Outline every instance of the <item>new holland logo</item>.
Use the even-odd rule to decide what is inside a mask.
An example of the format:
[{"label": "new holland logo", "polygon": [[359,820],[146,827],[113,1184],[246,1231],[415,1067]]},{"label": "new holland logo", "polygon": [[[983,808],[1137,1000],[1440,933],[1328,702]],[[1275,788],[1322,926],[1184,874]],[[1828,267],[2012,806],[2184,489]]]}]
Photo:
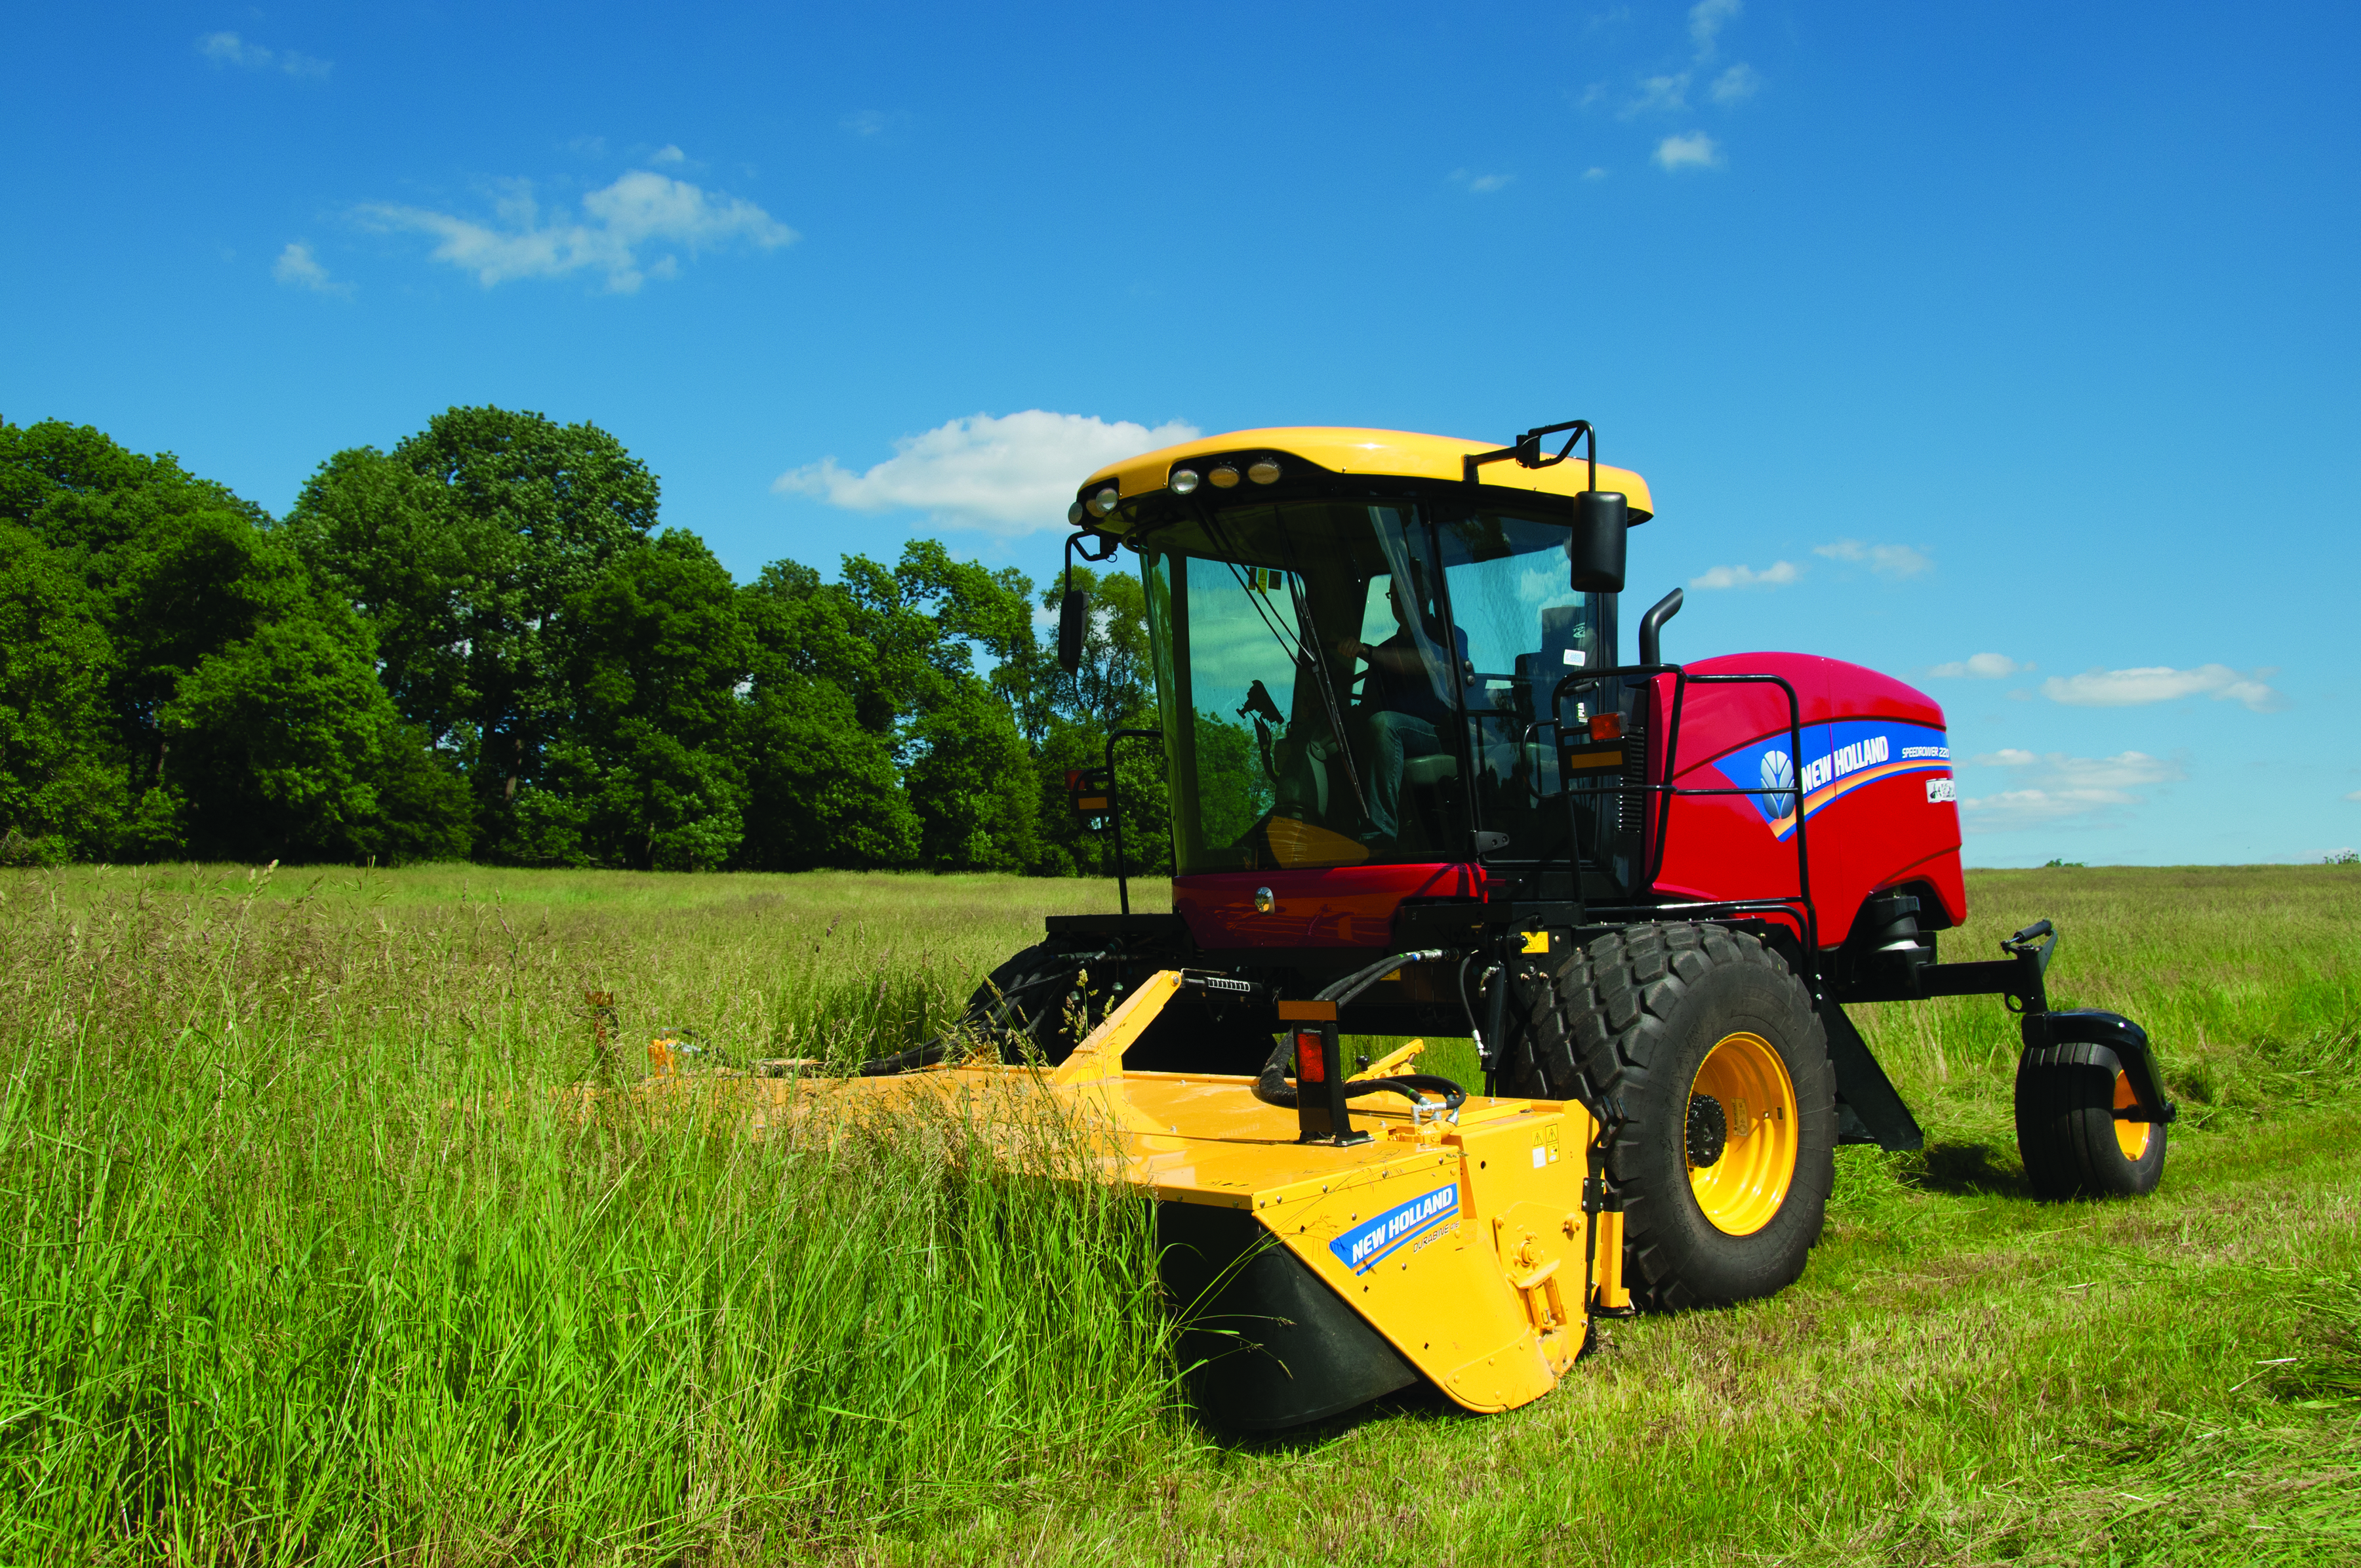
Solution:
[{"label": "new holland logo", "polygon": [[1363,1272],[1409,1239],[1457,1216],[1458,1190],[1455,1182],[1425,1194],[1343,1233],[1329,1244],[1334,1254],[1355,1272]]}]

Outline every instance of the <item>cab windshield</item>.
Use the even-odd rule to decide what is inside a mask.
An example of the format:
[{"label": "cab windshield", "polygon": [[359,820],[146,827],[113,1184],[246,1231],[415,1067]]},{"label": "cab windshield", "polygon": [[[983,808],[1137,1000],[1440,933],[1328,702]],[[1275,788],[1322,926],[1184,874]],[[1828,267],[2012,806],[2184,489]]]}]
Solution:
[{"label": "cab windshield", "polygon": [[1611,661],[1610,600],[1568,590],[1565,523],[1476,510],[1443,515],[1408,500],[1299,500],[1201,511],[1141,538],[1180,870],[1182,873],[1469,859],[1476,831],[1501,835],[1488,859],[1562,856],[1567,818],[1557,784],[1550,707],[1557,683],[1571,671]]}]

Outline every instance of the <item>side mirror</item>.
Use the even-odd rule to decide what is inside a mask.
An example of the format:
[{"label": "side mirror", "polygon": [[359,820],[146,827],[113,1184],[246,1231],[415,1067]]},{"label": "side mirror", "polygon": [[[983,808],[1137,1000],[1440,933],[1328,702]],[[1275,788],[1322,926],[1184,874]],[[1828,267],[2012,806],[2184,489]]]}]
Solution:
[{"label": "side mirror", "polygon": [[1576,496],[1574,526],[1569,543],[1572,588],[1593,594],[1620,592],[1625,585],[1626,540],[1629,522],[1628,500],[1623,493],[1587,490]]},{"label": "side mirror", "polygon": [[1070,674],[1079,672],[1087,622],[1086,594],[1082,588],[1068,588],[1061,601],[1058,634],[1057,657],[1059,666]]}]

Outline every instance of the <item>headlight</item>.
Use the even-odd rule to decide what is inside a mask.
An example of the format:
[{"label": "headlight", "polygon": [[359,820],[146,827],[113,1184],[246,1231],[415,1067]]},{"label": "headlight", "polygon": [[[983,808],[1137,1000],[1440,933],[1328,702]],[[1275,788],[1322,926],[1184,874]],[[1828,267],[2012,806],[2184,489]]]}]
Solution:
[{"label": "headlight", "polygon": [[1089,510],[1095,515],[1103,518],[1115,510],[1120,500],[1120,494],[1116,488],[1110,486],[1102,488],[1090,499]]},{"label": "headlight", "polygon": [[1071,525],[1079,527],[1086,514],[1082,503],[1077,499],[1069,509],[1068,519]]},{"label": "headlight", "polygon": [[1192,492],[1199,486],[1200,477],[1193,469],[1180,468],[1172,473],[1170,482],[1170,488],[1176,493],[1184,496]]},{"label": "headlight", "polygon": [[1268,485],[1274,483],[1280,477],[1281,472],[1279,463],[1274,458],[1266,457],[1256,460],[1246,470],[1247,477],[1258,485]]}]

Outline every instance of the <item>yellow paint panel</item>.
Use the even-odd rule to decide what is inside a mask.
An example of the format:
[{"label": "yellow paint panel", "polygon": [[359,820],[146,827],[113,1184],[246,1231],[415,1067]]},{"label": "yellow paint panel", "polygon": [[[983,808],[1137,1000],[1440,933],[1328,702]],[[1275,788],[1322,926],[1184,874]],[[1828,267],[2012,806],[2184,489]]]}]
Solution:
[{"label": "yellow paint panel", "polygon": [[[1276,427],[1224,433],[1150,452],[1100,468],[1082,488],[1087,490],[1113,478],[1126,498],[1167,489],[1171,468],[1190,458],[1257,449],[1299,457],[1336,473],[1463,481],[1465,455],[1498,449],[1506,444],[1401,432],[1340,427]],[[1490,488],[1571,497],[1587,488],[1588,467],[1577,456],[1546,468],[1526,469],[1508,458],[1482,468],[1480,483]],[[1654,515],[1647,482],[1637,473],[1601,463],[1598,469],[1598,488],[1625,493],[1635,522]]]}]

